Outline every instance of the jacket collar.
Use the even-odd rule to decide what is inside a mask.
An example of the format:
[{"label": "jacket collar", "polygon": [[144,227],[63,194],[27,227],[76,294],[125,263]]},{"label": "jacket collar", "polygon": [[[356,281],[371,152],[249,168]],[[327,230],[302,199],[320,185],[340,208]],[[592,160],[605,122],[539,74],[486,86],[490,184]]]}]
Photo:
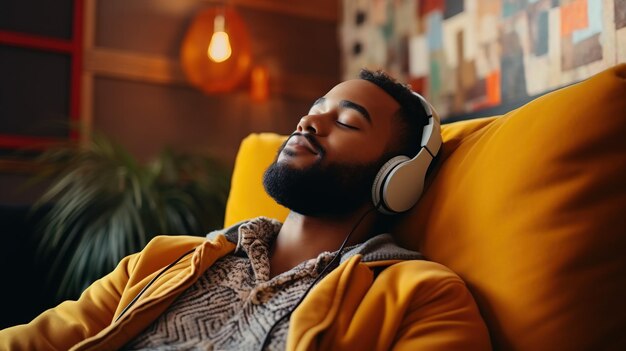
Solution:
[{"label": "jacket collar", "polygon": [[[383,233],[374,236],[363,243],[345,249],[341,257],[341,264],[356,255],[362,255],[361,262],[369,262],[393,260],[420,260],[425,258],[421,253],[403,248],[397,245],[394,240],[392,235],[388,233]],[[264,217],[257,217],[257,218],[240,222],[230,227],[211,232],[207,235],[207,239],[211,240],[221,234],[225,236],[230,243],[240,244],[241,234],[240,228],[249,224],[263,222],[273,226],[277,235],[280,229],[281,223],[275,220]]]}]

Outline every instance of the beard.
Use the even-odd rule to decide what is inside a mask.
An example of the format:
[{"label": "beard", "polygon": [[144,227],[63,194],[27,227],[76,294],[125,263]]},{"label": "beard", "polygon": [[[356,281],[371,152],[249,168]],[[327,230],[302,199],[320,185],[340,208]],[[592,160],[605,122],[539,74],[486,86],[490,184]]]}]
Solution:
[{"label": "beard", "polygon": [[[371,190],[374,179],[380,168],[386,160],[385,156],[374,162],[366,164],[355,164],[347,163],[322,165],[325,152],[320,152],[320,158],[312,165],[303,169],[296,169],[283,162],[279,163],[275,160],[264,173],[263,182],[266,192],[278,203],[299,214],[316,217],[341,217],[351,214],[367,202],[371,201]],[[279,150],[279,156],[286,143]]]}]

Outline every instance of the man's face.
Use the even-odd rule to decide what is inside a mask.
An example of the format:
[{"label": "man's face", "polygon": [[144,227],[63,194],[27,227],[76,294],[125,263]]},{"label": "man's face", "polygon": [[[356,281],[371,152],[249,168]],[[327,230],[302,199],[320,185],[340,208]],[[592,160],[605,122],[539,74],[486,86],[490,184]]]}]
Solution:
[{"label": "man's face", "polygon": [[280,149],[276,160],[267,170],[264,177],[264,185],[268,194],[281,204],[300,214],[315,216],[339,216],[351,213],[370,199],[371,187],[375,176],[380,168],[390,157],[386,152],[392,136],[392,124],[393,116],[400,107],[394,99],[373,83],[363,80],[351,80],[339,84],[314,103],[308,114],[301,119],[295,132]]}]

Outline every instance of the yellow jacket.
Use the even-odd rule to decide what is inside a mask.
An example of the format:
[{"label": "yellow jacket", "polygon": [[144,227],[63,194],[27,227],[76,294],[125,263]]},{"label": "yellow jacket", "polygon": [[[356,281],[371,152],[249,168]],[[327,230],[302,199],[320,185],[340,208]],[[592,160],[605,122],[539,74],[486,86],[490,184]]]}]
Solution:
[{"label": "yellow jacket", "polygon": [[[288,350],[485,350],[491,349],[487,330],[474,301],[463,281],[447,268],[434,262],[390,260],[362,263],[358,254],[346,261],[320,281],[291,316],[287,346]],[[209,241],[202,237],[180,236],[160,236],[155,238],[141,252],[124,258],[114,271],[90,286],[77,301],[67,301],[43,313],[28,324],[17,326],[0,331],[0,350],[115,350],[127,343],[166,310],[176,297],[196,281],[200,275],[218,259],[234,250],[235,246],[221,234]],[[194,253],[186,256],[156,280],[133,306],[116,322],[117,317],[153,277],[184,253],[195,248]],[[386,267],[376,277],[371,269],[375,267]]]}]

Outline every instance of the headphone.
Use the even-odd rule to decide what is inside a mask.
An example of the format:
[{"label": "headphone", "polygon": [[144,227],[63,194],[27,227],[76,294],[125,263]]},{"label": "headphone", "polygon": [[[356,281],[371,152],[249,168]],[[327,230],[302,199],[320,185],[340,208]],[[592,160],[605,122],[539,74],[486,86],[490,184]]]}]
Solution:
[{"label": "headphone", "polygon": [[440,120],[438,115],[434,109],[420,94],[413,92],[420,102],[426,112],[428,123],[423,129],[419,152],[412,159],[404,155],[400,155],[392,158],[383,165],[376,176],[372,188],[372,201],[382,214],[395,214],[407,211],[416,204],[422,194],[427,171],[441,147],[442,143]]}]

